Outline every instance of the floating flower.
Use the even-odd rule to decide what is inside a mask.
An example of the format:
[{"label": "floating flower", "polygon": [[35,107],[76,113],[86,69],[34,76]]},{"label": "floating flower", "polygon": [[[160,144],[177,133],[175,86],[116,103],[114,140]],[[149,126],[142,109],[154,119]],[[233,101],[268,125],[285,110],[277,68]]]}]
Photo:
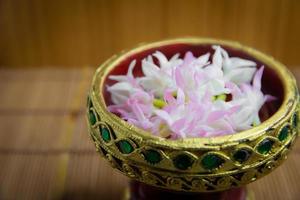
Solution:
[{"label": "floating flower", "polygon": [[110,76],[109,77],[109,78],[118,82],[113,85],[109,87],[107,87],[107,89],[111,94],[111,98],[114,104],[118,105],[124,103],[130,96],[138,91],[141,91],[142,89],[137,82],[133,75],[133,70],[136,63],[135,59],[134,61],[132,61],[129,67],[128,71],[126,75]]},{"label": "floating flower", "polygon": [[[212,46],[215,51],[212,57],[209,53],[196,57],[190,52],[186,52],[182,60],[179,54],[175,54],[169,61],[165,55],[158,51],[142,60],[141,67],[144,76],[140,77],[134,77],[133,73],[133,69],[136,64],[135,60],[130,64],[127,75],[110,76],[109,78],[118,82],[106,88],[111,93],[111,99],[114,104],[108,107],[109,111],[119,114],[126,121],[136,126],[151,132],[155,135],[173,139],[191,137],[209,137],[229,134],[248,129],[261,123],[259,116],[259,111],[266,101],[275,99],[269,95],[264,95],[261,90],[261,80],[264,67],[257,70],[255,62],[236,57],[230,57],[226,51],[219,46]],[[153,59],[158,60],[155,63]]]},{"label": "floating flower", "polygon": [[214,53],[219,55],[214,57],[217,63],[222,66],[222,69],[224,73],[224,80],[233,82],[237,84],[248,83],[248,85],[251,81],[256,70],[256,63],[252,61],[243,59],[236,57],[229,57],[228,53],[223,49],[219,46],[213,46],[214,49],[216,49],[216,53]]},{"label": "floating flower", "polygon": [[164,91],[168,88],[171,88],[176,89],[176,85],[174,81],[172,79],[172,75],[173,71],[176,67],[182,63],[182,60],[178,58],[179,54],[174,55],[170,60],[166,60],[168,59],[160,52],[157,52],[152,55],[154,56],[158,59],[160,66],[160,67],[156,65],[153,61],[152,56],[148,56],[147,58],[142,60],[142,71],[145,77],[141,77],[139,80],[140,85],[147,91],[151,91],[152,92],[157,96],[162,96]]},{"label": "floating flower", "polygon": [[234,109],[219,110],[214,106],[214,102],[211,101],[211,95],[207,93],[201,100],[200,104],[197,99],[191,99],[187,100],[186,97],[181,89],[178,89],[177,98],[173,98],[171,101],[167,100],[168,102],[164,109],[154,111],[157,116],[161,118],[163,123],[167,124],[169,128],[169,132],[173,132],[173,138],[196,137],[201,137],[214,136],[222,134],[222,133],[227,134],[234,132],[232,127],[229,121],[225,120],[225,117],[230,116]]},{"label": "floating flower", "polygon": [[261,80],[264,68],[264,66],[257,70],[254,76],[252,85],[244,83],[239,87],[233,85],[230,87],[234,87],[232,91],[232,99],[231,104],[238,105],[243,108],[233,114],[230,119],[231,123],[236,131],[240,131],[248,129],[261,123],[259,116],[259,111],[260,109],[266,101],[274,100],[275,98],[269,95],[264,95],[261,90]]}]

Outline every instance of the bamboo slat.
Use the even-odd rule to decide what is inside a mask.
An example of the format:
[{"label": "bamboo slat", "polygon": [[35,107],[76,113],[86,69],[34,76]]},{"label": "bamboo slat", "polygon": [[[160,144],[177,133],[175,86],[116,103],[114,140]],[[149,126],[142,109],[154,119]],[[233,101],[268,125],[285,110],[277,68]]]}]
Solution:
[{"label": "bamboo slat", "polygon": [[[35,70],[1,70],[0,77],[0,193],[0,199],[99,199],[103,200],[110,199],[120,199],[123,190],[127,183],[128,179],[110,167],[96,152],[87,132],[85,117],[85,106],[86,94],[94,69],[89,68],[77,69],[52,69],[47,68]],[[249,185],[249,189],[254,193],[256,200],[296,200],[300,198],[299,182],[300,178],[300,141],[298,140],[287,161],[281,166],[269,175]],[[300,70],[293,70],[299,82],[300,82]]]}]

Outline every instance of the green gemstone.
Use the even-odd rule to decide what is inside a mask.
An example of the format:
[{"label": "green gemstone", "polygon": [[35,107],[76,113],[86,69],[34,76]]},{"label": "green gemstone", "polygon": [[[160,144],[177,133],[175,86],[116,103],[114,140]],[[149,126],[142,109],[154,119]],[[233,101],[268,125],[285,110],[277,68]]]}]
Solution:
[{"label": "green gemstone", "polygon": [[89,112],[89,120],[91,125],[94,125],[95,124],[97,120],[95,115],[93,111],[91,109]]},{"label": "green gemstone", "polygon": [[181,170],[185,170],[192,166],[193,162],[194,162],[192,158],[189,156],[185,154],[182,154],[177,156],[173,159],[173,163],[175,167]]},{"label": "green gemstone", "polygon": [[293,128],[297,128],[298,124],[298,115],[296,111],[293,116],[292,121]]},{"label": "green gemstone", "polygon": [[237,151],[233,154],[233,158],[237,161],[241,163],[246,161],[250,157],[251,153],[248,149],[241,149]]},{"label": "green gemstone", "polygon": [[100,131],[102,139],[106,142],[109,142],[111,139],[110,133],[108,129],[106,127],[102,127],[101,129],[100,127]]},{"label": "green gemstone", "polygon": [[274,143],[275,142],[268,139],[264,139],[259,145],[257,149],[259,153],[264,154],[270,153],[268,152],[271,150]]},{"label": "green gemstone", "polygon": [[223,164],[224,162],[224,160],[217,155],[211,154],[206,155],[202,160],[201,163],[204,168],[208,170],[211,170],[217,168]]},{"label": "green gemstone", "polygon": [[120,151],[124,154],[128,154],[132,152],[133,152],[134,149],[132,145],[126,140],[120,140],[117,145]]},{"label": "green gemstone", "polygon": [[288,125],[284,126],[280,131],[279,136],[278,134],[278,138],[280,141],[284,141],[286,138],[287,140],[287,138],[289,134],[289,129]]},{"label": "green gemstone", "polygon": [[154,150],[145,150],[143,153],[144,157],[146,161],[152,164],[156,164],[160,162],[162,158],[161,157],[160,153]]}]

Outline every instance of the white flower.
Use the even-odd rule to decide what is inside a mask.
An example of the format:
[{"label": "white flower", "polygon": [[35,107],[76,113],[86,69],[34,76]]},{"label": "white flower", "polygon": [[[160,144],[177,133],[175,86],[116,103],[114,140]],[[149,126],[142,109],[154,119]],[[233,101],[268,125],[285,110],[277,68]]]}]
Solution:
[{"label": "white flower", "polygon": [[232,99],[231,103],[234,105],[238,105],[241,109],[233,114],[230,118],[231,123],[236,131],[240,131],[248,129],[261,123],[259,115],[259,112],[261,108],[266,101],[274,99],[275,98],[268,95],[264,95],[261,90],[261,80],[263,72],[264,67],[261,67],[255,74],[252,86],[248,84],[242,84],[239,89],[237,86],[231,85],[232,91]]},{"label": "white flower", "polygon": [[153,54],[158,60],[159,61],[160,67],[156,65],[153,61],[152,56],[147,56],[149,57],[143,60],[142,61],[142,69],[144,76],[144,77],[139,78],[139,82],[144,89],[148,91],[150,91],[154,93],[154,95],[158,97],[163,95],[163,93],[167,88],[171,88],[176,89],[176,85],[173,79],[172,80],[172,75],[173,71],[176,66],[181,64],[182,60],[178,59],[179,53],[174,56],[169,60],[161,53],[157,51],[157,52]]},{"label": "white flower", "polygon": [[[223,72],[221,67],[215,67],[219,64],[214,63],[210,64],[208,60],[209,58],[209,54],[204,54],[206,55],[201,56],[196,59],[191,52],[187,52],[184,58],[183,64],[179,66],[175,70],[175,75],[176,85],[180,88],[187,93],[192,93],[200,99],[204,96],[205,92],[208,91],[213,95],[217,95],[227,93],[230,91],[225,88],[225,82],[223,76]],[[215,52],[214,56],[217,54]]]},{"label": "white flower", "polygon": [[222,69],[224,73],[224,79],[227,83],[227,81],[233,82],[237,84],[248,83],[250,83],[256,70],[256,63],[252,61],[236,57],[229,57],[228,53],[223,49],[219,46],[214,46],[212,47],[216,50],[215,55],[218,54],[215,58],[216,62],[217,63],[222,66]]},{"label": "white flower", "polygon": [[111,86],[108,86],[107,89],[110,93],[112,102],[116,105],[123,104],[130,96],[138,91],[142,90],[141,89],[138,85],[137,80],[134,78],[133,73],[133,69],[136,63],[136,62],[134,59],[130,64],[128,71],[126,75],[112,75],[108,77],[112,80],[118,81],[118,82]]}]

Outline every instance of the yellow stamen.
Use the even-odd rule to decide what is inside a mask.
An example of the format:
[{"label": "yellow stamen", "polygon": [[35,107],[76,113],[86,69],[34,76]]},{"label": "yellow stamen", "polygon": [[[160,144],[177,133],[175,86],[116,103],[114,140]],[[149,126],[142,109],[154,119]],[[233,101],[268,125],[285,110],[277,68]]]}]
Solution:
[{"label": "yellow stamen", "polygon": [[166,104],[166,102],[160,99],[154,99],[153,101],[153,105],[158,108],[160,109],[164,107]]},{"label": "yellow stamen", "polygon": [[216,99],[219,100],[225,101],[226,99],[226,94],[220,94],[222,95],[218,95]]}]

